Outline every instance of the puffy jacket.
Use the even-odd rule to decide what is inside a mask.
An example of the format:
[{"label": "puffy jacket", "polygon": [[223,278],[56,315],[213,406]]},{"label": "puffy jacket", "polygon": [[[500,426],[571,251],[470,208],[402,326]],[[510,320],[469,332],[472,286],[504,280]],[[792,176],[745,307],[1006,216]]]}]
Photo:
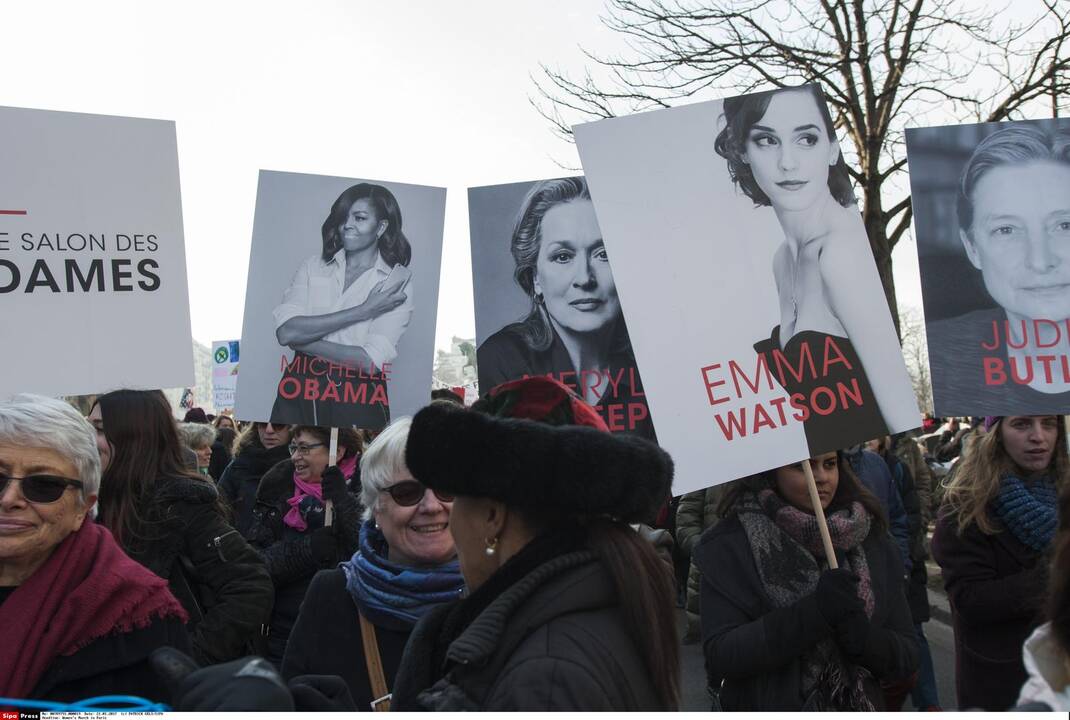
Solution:
[{"label": "puffy jacket", "polygon": [[[676,519],[676,538],[681,550],[689,557],[703,532],[717,523],[719,519],[716,510],[729,483],[685,494],[679,501]],[[701,574],[691,558],[687,580],[686,593],[686,615],[689,635],[697,635],[700,631],[700,594]]]},{"label": "puffy jacket", "polygon": [[283,519],[290,507],[287,501],[295,492],[293,462],[288,460],[276,465],[264,475],[257,490],[253,523],[247,533],[248,541],[261,553],[275,587],[274,606],[271,617],[267,657],[277,665],[281,664],[290,632],[298,616],[301,604],[313,577],[319,570],[331,568],[350,558],[358,547],[361,509],[357,495],[360,485],[357,477],[350,481],[343,497],[334,498],[334,518],[331,530],[335,538],[334,552],[329,556],[317,555],[313,550],[313,534],[318,531],[300,532],[284,524]]},{"label": "puffy jacket", "polygon": [[[803,697],[801,656],[835,631],[822,617],[814,595],[808,595],[787,608],[775,608],[764,590],[751,551],[749,540],[738,516],[732,515],[703,535],[693,555],[702,575],[702,632],[709,686],[718,689],[723,710],[740,711],[802,710],[809,698]],[[902,567],[895,547],[883,532],[872,531],[863,543],[871,576],[876,605],[870,624],[880,633],[866,685],[867,696],[878,710],[885,705],[877,679],[904,679],[917,668],[918,654],[912,619],[903,592]]]},{"label": "puffy jacket", "polygon": [[562,555],[535,568],[493,600],[445,650],[447,674],[428,688],[434,674],[428,659],[436,656],[440,630],[454,603],[435,608],[418,623],[408,643],[396,681],[391,710],[572,711],[608,711],[665,710],[659,704],[645,664],[627,626],[623,622],[612,578],[592,551],[582,550]]},{"label": "puffy jacket", "polygon": [[203,664],[224,662],[247,654],[258,638],[271,613],[273,587],[263,560],[227,521],[215,487],[210,481],[183,477],[158,479],[153,498],[145,512],[149,519],[150,539],[137,548],[128,551],[133,558],[169,582],[170,589],[190,615],[189,627],[195,657]]},{"label": "puffy jacket", "polygon": [[289,460],[290,456],[286,444],[269,449],[251,445],[242,449],[226,468],[218,479],[218,487],[230,506],[233,516],[233,525],[243,536],[247,535],[254,521],[253,514],[259,484],[265,473],[278,463]]}]

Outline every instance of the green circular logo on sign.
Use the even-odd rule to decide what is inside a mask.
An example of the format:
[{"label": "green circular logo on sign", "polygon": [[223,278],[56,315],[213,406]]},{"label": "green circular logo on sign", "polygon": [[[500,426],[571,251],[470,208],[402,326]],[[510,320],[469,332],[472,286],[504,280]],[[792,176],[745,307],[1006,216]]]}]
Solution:
[{"label": "green circular logo on sign", "polygon": [[225,347],[221,347],[217,349],[215,355],[215,359],[217,363],[225,363],[229,358],[229,350]]}]

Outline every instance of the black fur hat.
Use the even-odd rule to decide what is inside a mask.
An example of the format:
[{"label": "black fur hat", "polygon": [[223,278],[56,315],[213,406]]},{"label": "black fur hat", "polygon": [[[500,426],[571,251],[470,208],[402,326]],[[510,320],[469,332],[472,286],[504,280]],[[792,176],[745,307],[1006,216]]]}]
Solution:
[{"label": "black fur hat", "polygon": [[452,494],[491,498],[542,517],[567,517],[605,515],[627,522],[649,521],[669,496],[674,467],[670,456],[657,445],[633,435],[610,434],[587,404],[560,383],[541,376],[499,385],[469,410],[438,403],[424,408],[413,419],[406,446],[406,464],[413,476],[427,487]]}]

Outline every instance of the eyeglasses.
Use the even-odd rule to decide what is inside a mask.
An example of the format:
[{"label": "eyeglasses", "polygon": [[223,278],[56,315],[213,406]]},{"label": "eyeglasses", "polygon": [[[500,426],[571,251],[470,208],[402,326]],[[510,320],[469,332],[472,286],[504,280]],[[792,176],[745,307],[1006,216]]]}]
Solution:
[{"label": "eyeglasses", "polygon": [[16,480],[20,482],[23,497],[29,502],[37,504],[47,504],[56,502],[62,497],[68,487],[84,488],[84,482],[57,476],[43,475],[35,475],[24,477],[15,477],[0,475],[0,497],[5,493],[10,482]]},{"label": "eyeglasses", "polygon": [[307,456],[313,448],[324,447],[325,443],[312,443],[306,444],[290,443],[288,448],[291,455],[298,454],[298,455]]},{"label": "eyeglasses", "polygon": [[[414,506],[420,503],[428,489],[422,484],[414,480],[406,480],[387,487],[383,488],[399,506],[408,507]],[[454,495],[433,489],[433,493],[440,502],[450,503],[454,501]]]}]

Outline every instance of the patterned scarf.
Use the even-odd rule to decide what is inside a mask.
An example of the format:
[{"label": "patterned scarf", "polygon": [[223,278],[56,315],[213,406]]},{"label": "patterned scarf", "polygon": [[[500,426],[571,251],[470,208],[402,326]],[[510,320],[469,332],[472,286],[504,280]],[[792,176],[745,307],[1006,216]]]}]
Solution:
[{"label": "patterned scarf", "polygon": [[[291,507],[283,519],[284,524],[301,532],[305,532],[311,527],[315,529],[324,526],[324,512],[322,486],[319,482],[315,483],[309,483],[301,480],[295,471],[293,478],[295,491],[293,496],[286,501]],[[356,468],[358,456],[345,457],[338,463],[338,467],[347,481],[351,479]]]},{"label": "patterned scarf", "polygon": [[1054,483],[1049,476],[1045,476],[1027,485],[1016,476],[1008,475],[1001,479],[1000,491],[994,501],[995,513],[1018,540],[1032,549],[1041,553],[1045,552],[1052,543],[1058,522],[1057,511],[1057,493]]},{"label": "patterned scarf", "polygon": [[[787,607],[815,592],[820,574],[827,566],[816,518],[787,504],[769,487],[745,493],[737,506],[737,512],[748,538],[754,560],[764,589],[776,608]],[[864,691],[863,682],[866,671],[848,664],[843,658],[834,640],[829,636],[801,657],[803,672],[802,689],[808,710],[843,710],[866,711],[875,709]],[[858,592],[868,616],[872,617],[875,605],[869,566],[861,544],[870,532],[871,517],[860,503],[854,502],[848,507],[828,514],[826,518],[834,548],[843,552],[845,560],[840,564],[860,577]]]},{"label": "patterned scarf", "polygon": [[398,564],[387,559],[388,548],[384,535],[371,519],[361,526],[359,549],[349,561],[341,564],[347,579],[347,589],[362,614],[376,626],[400,630],[411,629],[422,616],[437,605],[460,598],[465,586],[457,560],[433,567],[418,567]]}]

